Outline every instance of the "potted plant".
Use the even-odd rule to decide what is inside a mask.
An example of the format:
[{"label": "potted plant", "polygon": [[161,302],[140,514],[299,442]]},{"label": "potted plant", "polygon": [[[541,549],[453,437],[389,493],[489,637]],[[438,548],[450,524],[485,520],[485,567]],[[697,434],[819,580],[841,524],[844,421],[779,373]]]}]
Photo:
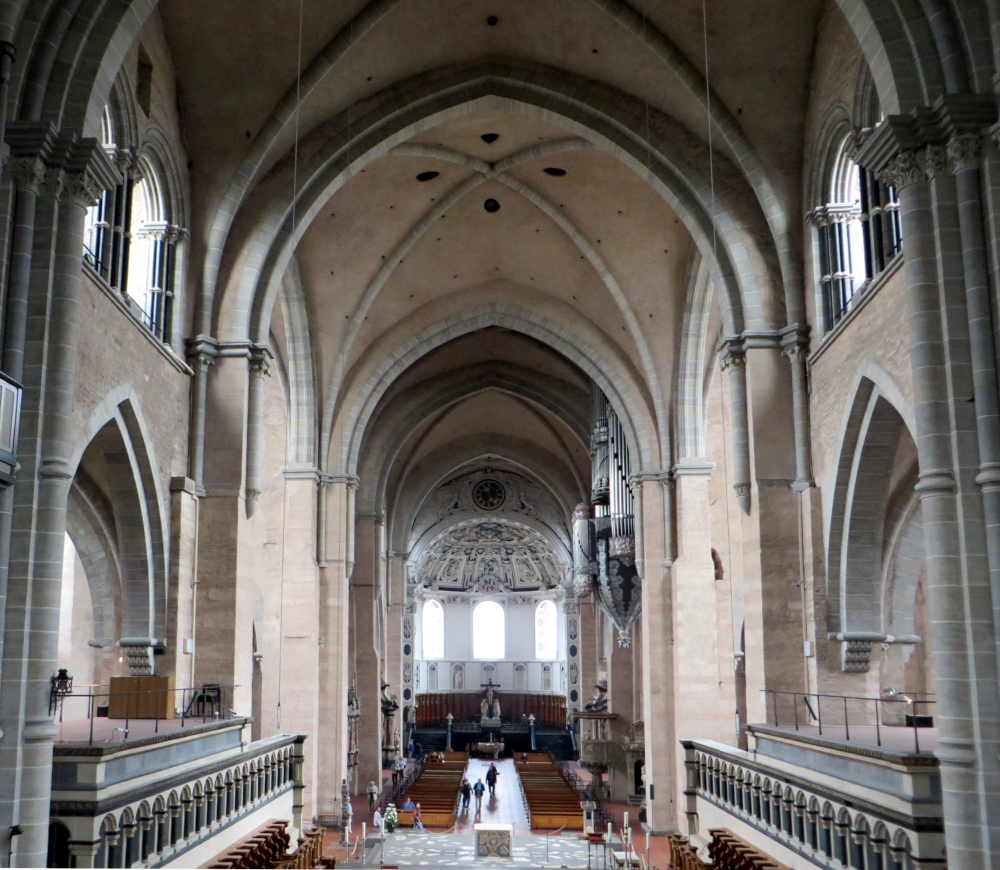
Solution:
[{"label": "potted plant", "polygon": [[383,826],[386,833],[389,834],[393,833],[398,824],[398,814],[394,803],[388,803],[383,819]]}]

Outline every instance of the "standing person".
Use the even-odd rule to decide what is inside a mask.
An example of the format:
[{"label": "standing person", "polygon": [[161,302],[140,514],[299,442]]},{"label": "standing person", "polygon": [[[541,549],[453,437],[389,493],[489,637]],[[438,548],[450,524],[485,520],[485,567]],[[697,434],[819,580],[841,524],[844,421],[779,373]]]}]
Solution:
[{"label": "standing person", "polygon": [[462,810],[467,811],[469,807],[472,793],[472,787],[468,780],[469,779],[463,779],[460,789],[462,800]]},{"label": "standing person", "polygon": [[412,736],[408,741],[407,748],[407,753],[408,757],[412,758],[414,756],[415,746]]},{"label": "standing person", "polygon": [[379,790],[374,781],[370,781],[367,791],[369,810],[371,813],[375,810],[379,795]]},{"label": "standing person", "polygon": [[348,838],[352,832],[353,816],[353,806],[349,800],[347,803],[347,811],[348,815],[347,822],[347,832]]},{"label": "standing person", "polygon": [[478,779],[473,789],[475,795],[476,805],[476,815],[480,815],[481,811],[482,799],[486,789],[483,784],[482,779]]},{"label": "standing person", "polygon": [[382,815],[377,806],[374,812],[372,824],[374,830],[381,832],[382,820]]},{"label": "standing person", "polygon": [[418,762],[423,758],[423,749],[422,745],[416,741],[414,749],[416,758]]},{"label": "standing person", "polygon": [[417,802],[413,810],[413,825],[414,829],[425,830],[422,822],[421,805]]},{"label": "standing person", "polygon": [[491,798],[495,796],[495,792],[498,774],[498,771],[495,763],[491,763],[486,775],[486,779]]}]

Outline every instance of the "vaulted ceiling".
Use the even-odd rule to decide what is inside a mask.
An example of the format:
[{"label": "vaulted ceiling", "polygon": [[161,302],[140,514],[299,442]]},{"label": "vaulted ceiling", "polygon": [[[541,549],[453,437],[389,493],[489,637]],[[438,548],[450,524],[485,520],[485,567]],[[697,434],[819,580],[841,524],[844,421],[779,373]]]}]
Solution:
[{"label": "vaulted ceiling", "polygon": [[[820,0],[729,0],[626,3],[615,0],[388,0],[300,4],[286,0],[164,0],[158,5],[176,69],[192,189],[192,262],[205,264],[201,281],[209,326],[220,338],[277,335],[278,353],[308,342],[319,465],[362,478],[359,508],[401,504],[396,534],[405,537],[422,502],[444,479],[479,468],[500,467],[536,475],[565,509],[587,496],[589,393],[593,378],[627,416],[640,467],[666,466],[682,323],[697,258],[734,245],[727,269],[743,310],[716,304],[710,327],[785,326],[779,255],[800,224],[802,132]],[[289,308],[263,301],[294,267],[307,329],[286,322]],[[707,48],[711,87],[709,126],[704,77]]]}]

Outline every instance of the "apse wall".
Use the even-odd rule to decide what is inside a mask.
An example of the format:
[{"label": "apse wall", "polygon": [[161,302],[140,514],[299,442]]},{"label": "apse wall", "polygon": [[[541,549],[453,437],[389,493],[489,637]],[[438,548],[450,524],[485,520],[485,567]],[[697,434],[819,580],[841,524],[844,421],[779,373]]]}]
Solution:
[{"label": "apse wall", "polygon": [[[557,628],[558,646],[555,660],[535,660],[535,615],[537,605],[544,600],[555,600],[550,597],[513,602],[509,599],[479,598],[452,596],[462,600],[449,602],[448,598],[440,599],[444,612],[444,659],[424,659],[421,619],[417,619],[417,691],[477,690],[491,678],[505,690],[546,691],[561,693],[565,691],[566,617],[557,603],[558,624]],[[473,655],[473,609],[483,600],[497,601],[505,611],[505,657],[501,659],[475,659]]]}]

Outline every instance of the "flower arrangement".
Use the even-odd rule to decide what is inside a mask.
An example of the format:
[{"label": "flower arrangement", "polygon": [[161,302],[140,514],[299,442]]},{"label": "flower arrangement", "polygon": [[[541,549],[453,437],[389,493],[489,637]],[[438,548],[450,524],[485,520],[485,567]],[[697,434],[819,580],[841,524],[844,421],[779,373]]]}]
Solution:
[{"label": "flower arrangement", "polygon": [[396,807],[394,803],[388,803],[383,819],[383,824],[385,832],[391,834],[398,825],[398,816]]}]

